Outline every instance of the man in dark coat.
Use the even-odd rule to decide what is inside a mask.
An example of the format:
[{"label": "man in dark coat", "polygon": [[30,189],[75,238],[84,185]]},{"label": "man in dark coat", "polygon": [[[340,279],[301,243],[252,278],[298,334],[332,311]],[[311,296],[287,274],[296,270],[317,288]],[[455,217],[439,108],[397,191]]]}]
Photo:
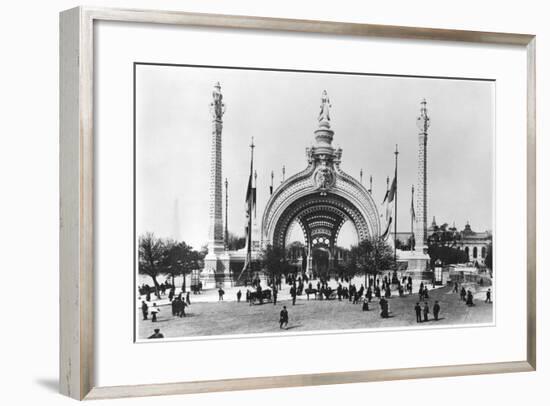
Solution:
[{"label": "man in dark coat", "polygon": [[428,321],[429,307],[427,302],[425,302],[424,305],[423,312],[424,318],[424,322],[426,322]]},{"label": "man in dark coat", "polygon": [[[295,305],[296,301],[296,287],[293,285],[290,290],[290,292],[292,299],[292,304]],[[286,307],[285,308],[286,310]]]},{"label": "man in dark coat", "polygon": [[283,308],[280,313],[280,329],[282,329],[284,324],[285,328],[286,328],[288,324],[288,312],[285,305]]},{"label": "man in dark coat", "polygon": [[273,288],[273,303],[275,306],[277,302],[277,298],[278,292],[275,286]]},{"label": "man in dark coat", "polygon": [[460,292],[460,297],[462,301],[466,301],[467,292],[466,291],[464,287],[463,286]]},{"label": "man in dark coat", "polygon": [[160,334],[160,329],[156,328],[158,329],[154,329],[154,334],[153,334],[147,338],[150,339],[160,339],[164,338],[164,336],[161,332]]},{"label": "man in dark coat", "polygon": [[473,306],[474,305],[473,300],[473,295],[471,291],[469,290],[468,289],[467,294],[466,305],[471,306]]},{"label": "man in dark coat", "polygon": [[434,319],[437,321],[439,320],[440,306],[438,302],[439,301],[435,301],[433,308]]},{"label": "man in dark coat", "polygon": [[224,290],[220,287],[218,291],[219,297],[219,301],[223,301]]},{"label": "man in dark coat", "polygon": [[186,317],[185,308],[187,305],[185,301],[183,300],[179,300],[178,312],[178,316],[181,318],[182,317]]},{"label": "man in dark coat", "polygon": [[240,302],[242,294],[241,290],[238,290],[237,295],[237,301]]},{"label": "man in dark coat", "polygon": [[422,310],[420,304],[419,306],[419,302],[417,302],[414,308],[416,315],[416,322],[418,323],[422,322],[421,313]]},{"label": "man in dark coat", "polygon": [[367,289],[366,293],[366,297],[370,303],[372,299],[372,290],[370,284],[369,287]]},{"label": "man in dark coat", "polygon": [[141,309],[142,311],[143,316],[143,320],[147,320],[148,318],[148,306],[145,301],[142,301]]},{"label": "man in dark coat", "polygon": [[382,318],[386,318],[389,316],[388,309],[388,303],[386,299],[382,297],[380,300],[379,304],[381,309],[381,314],[380,314]]},{"label": "man in dark coat", "polygon": [[177,316],[179,312],[179,302],[181,301],[178,296],[176,298],[172,300],[171,304],[172,314],[173,316]]}]

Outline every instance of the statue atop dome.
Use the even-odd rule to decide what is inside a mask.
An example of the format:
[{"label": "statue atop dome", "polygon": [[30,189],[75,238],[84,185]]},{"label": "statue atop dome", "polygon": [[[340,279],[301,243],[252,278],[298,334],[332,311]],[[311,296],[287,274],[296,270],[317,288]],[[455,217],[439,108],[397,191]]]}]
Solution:
[{"label": "statue atop dome", "polygon": [[330,113],[329,109],[331,106],[327,91],[325,89],[322,94],[321,105],[320,107],[319,120],[320,123],[325,122],[327,123],[330,122]]}]

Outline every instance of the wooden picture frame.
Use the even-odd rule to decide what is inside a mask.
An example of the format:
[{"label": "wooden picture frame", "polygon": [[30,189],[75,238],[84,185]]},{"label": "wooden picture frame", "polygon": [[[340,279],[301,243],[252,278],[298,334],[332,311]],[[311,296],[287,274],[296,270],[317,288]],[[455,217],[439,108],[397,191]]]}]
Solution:
[{"label": "wooden picture frame", "polygon": [[[535,35],[483,32],[317,21],[159,11],[130,10],[79,7],[62,12],[60,18],[60,267],[60,392],[75,399],[95,399],[136,396],[144,396],[315,385],[512,372],[533,371],[536,367],[536,222],[535,69]],[[94,24],[98,21],[111,21],[185,25],[209,27],[269,30],[407,39],[469,42],[474,43],[516,45],[526,48],[527,60],[527,260],[525,276],[527,280],[527,350],[524,359],[512,362],[346,372],[157,384],[133,386],[97,387],[94,383],[94,288],[93,283],[94,261],[94,217],[94,149],[93,108]]]}]

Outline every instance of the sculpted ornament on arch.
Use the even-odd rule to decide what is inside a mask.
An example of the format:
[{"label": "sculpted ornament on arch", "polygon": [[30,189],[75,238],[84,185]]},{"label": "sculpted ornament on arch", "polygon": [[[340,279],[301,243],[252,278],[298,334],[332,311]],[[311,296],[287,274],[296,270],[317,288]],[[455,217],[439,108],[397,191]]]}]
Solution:
[{"label": "sculpted ornament on arch", "polygon": [[335,177],[333,169],[324,164],[317,168],[314,174],[314,180],[317,187],[321,192],[321,195],[326,195],[326,191],[333,187],[336,181],[336,177]]}]

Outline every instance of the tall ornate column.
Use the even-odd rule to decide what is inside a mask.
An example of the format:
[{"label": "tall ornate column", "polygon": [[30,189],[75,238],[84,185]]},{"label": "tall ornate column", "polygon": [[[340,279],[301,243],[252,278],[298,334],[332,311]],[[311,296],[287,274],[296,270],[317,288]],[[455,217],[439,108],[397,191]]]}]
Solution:
[{"label": "tall ornate column", "polygon": [[425,98],[421,102],[420,116],[417,119],[417,126],[420,131],[418,137],[418,161],[417,186],[416,190],[417,194],[416,207],[416,221],[414,234],[415,238],[415,251],[425,253],[427,250],[427,164],[427,149],[428,129],[430,125],[430,118],[428,117]]},{"label": "tall ornate column", "polygon": [[210,158],[209,213],[208,253],[205,259],[203,275],[203,285],[207,288],[211,288],[226,285],[229,274],[229,261],[225,252],[224,242],[223,209],[222,168],[222,139],[223,117],[225,110],[225,106],[219,82],[214,85],[210,107],[212,119],[211,146]]}]

